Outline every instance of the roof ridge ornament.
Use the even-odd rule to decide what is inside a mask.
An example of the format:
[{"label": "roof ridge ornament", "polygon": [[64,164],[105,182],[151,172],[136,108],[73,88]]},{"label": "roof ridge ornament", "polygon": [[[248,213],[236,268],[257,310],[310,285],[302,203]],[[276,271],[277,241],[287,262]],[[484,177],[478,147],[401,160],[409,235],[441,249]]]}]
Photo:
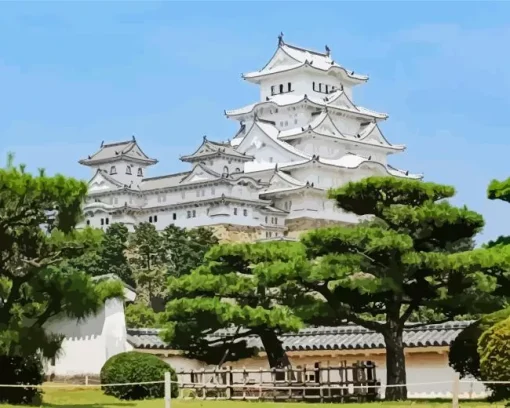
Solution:
[{"label": "roof ridge ornament", "polygon": [[207,141],[207,136],[205,135],[203,135],[203,141]]},{"label": "roof ridge ornament", "polygon": [[104,139],[101,143],[100,147],[102,147],[100,148],[104,147]]},{"label": "roof ridge ornament", "polygon": [[278,46],[281,46],[285,44],[283,40],[284,34],[282,31],[278,37]]},{"label": "roof ridge ornament", "polygon": [[135,135],[132,135],[132,141],[135,142],[136,142],[136,140]]},{"label": "roof ridge ornament", "polygon": [[329,58],[330,54],[330,49],[327,44],[326,46],[325,44],[325,48],[326,54]]}]

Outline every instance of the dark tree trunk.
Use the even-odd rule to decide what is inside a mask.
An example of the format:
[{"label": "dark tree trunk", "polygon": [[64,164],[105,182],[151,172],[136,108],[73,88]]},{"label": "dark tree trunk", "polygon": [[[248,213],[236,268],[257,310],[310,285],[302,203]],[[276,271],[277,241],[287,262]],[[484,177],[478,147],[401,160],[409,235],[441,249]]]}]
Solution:
[{"label": "dark tree trunk", "polygon": [[403,328],[396,323],[389,322],[389,330],[384,335],[386,347],[386,355],[387,385],[403,385],[400,387],[388,387],[385,391],[385,400],[392,401],[407,400],[406,373],[405,358],[403,340]]},{"label": "dark tree trunk", "polygon": [[290,362],[281,342],[278,338],[274,330],[269,329],[265,329],[259,333],[262,343],[266,352],[269,364],[271,368],[282,368],[290,366]]}]

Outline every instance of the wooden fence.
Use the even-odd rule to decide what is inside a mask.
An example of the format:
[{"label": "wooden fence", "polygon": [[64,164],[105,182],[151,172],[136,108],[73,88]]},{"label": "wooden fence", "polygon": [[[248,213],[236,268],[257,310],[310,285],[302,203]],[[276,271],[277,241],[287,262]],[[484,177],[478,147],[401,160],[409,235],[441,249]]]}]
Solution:
[{"label": "wooden fence", "polygon": [[207,368],[199,370],[183,371],[178,373],[179,386],[182,398],[219,399],[236,400],[277,400],[281,401],[300,400],[314,400],[323,402],[364,401],[372,401],[376,399],[380,383],[377,381],[375,365],[371,362],[358,362],[348,366],[346,361],[335,366],[329,365],[323,366],[317,363],[312,367],[302,366],[290,367],[283,369],[235,369],[231,367],[217,368]]}]

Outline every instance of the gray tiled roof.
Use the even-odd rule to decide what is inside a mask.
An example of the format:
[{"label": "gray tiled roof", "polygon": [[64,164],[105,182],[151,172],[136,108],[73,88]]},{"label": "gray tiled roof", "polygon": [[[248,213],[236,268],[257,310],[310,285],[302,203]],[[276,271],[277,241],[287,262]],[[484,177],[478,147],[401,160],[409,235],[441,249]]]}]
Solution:
[{"label": "gray tiled roof", "polygon": [[[383,336],[370,330],[354,325],[335,327],[322,327],[302,329],[297,333],[284,334],[280,336],[286,351],[317,350],[377,349],[385,347]],[[461,331],[471,323],[471,321],[459,321],[435,325],[428,325],[415,328],[407,328],[404,332],[404,345],[409,348],[418,347],[443,346],[449,346]],[[135,348],[148,349],[172,349],[171,346],[162,341],[159,336],[159,331],[155,329],[128,329],[128,340]],[[249,336],[247,340],[248,347],[253,347],[261,351],[263,347],[258,336]],[[213,338],[221,339],[229,331],[225,330],[218,332]]]},{"label": "gray tiled roof", "polygon": [[106,144],[102,143],[99,151],[85,159],[79,161],[79,163],[84,165],[107,162],[123,158],[135,160],[147,163],[148,164],[154,164],[158,161],[149,157],[141,150],[133,136],[133,139],[131,140]]},{"label": "gray tiled roof", "polygon": [[190,155],[186,155],[181,157],[181,161],[196,161],[206,157],[222,154],[239,158],[243,160],[253,160],[255,157],[238,152],[230,143],[214,142],[206,139],[204,135],[204,139],[202,144],[195,152]]}]

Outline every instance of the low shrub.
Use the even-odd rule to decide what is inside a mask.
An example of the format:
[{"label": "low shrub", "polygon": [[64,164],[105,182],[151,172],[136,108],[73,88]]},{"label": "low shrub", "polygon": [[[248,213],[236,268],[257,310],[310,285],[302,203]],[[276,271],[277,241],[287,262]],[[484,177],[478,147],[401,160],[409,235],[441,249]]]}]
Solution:
[{"label": "low shrub", "polygon": [[455,371],[459,373],[461,377],[472,377],[479,380],[481,379],[480,370],[480,359],[477,349],[480,336],[487,330],[494,325],[510,317],[510,307],[487,315],[476,321],[461,331],[450,346],[449,357],[449,364]]},{"label": "low shrub", "polygon": [[[510,381],[510,318],[507,319],[493,326],[484,332],[480,338],[478,344],[478,351],[480,358],[480,370],[482,381]],[[492,390],[492,400],[501,400],[510,398],[510,386],[497,384],[487,384],[487,387]]]},{"label": "low shrub", "polygon": [[[43,383],[44,379],[44,371],[42,362],[39,355],[25,356],[8,356],[0,355],[0,384],[22,384],[39,385]],[[0,402],[11,404],[36,404],[41,401],[42,393],[41,389],[25,387],[0,387]]]},{"label": "low shrub", "polygon": [[[104,365],[101,370],[100,376],[102,384],[110,384],[142,382],[163,381],[165,372],[170,372],[172,381],[171,388],[171,397],[175,399],[178,395],[177,376],[172,367],[155,356],[148,354],[133,351],[131,352],[121,353],[110,358]],[[114,396],[120,399],[127,400],[135,400],[155,398],[164,398],[164,383],[157,384],[144,384],[108,387],[104,385],[102,388],[105,394]]]}]

